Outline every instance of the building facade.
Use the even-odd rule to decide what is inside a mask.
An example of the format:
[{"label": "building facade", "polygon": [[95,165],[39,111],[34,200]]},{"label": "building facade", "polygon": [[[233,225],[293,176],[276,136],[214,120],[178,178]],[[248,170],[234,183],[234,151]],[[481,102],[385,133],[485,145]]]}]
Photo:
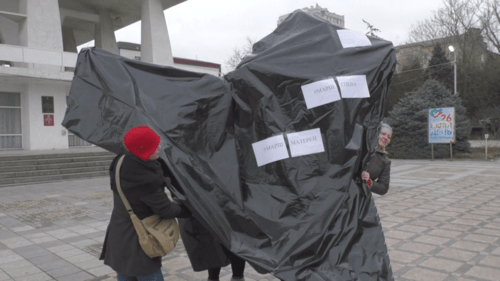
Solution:
[{"label": "building facade", "polygon": [[[210,74],[219,77],[221,76],[221,65],[219,64],[208,62],[183,58],[173,57],[173,67],[193,72],[198,72]],[[118,49],[118,53],[122,56],[127,58],[142,61],[141,50],[141,46],[142,45],[128,42],[117,42]]]},{"label": "building facade", "polygon": [[147,55],[140,57],[142,61],[163,65],[174,66],[174,60],[171,50],[167,27],[163,11],[186,0],[119,0],[111,1],[89,0],[0,0],[0,150],[13,149],[35,150],[50,149],[62,149],[86,144],[72,135],[61,125],[66,109],[66,98],[69,92],[77,57],[77,46],[95,39],[95,46],[114,53],[119,53],[114,31],[138,21],[142,20],[141,45]]},{"label": "building facade", "polygon": [[[324,19],[328,21],[332,24],[342,28],[345,28],[344,16],[338,15],[334,13],[329,12],[327,8],[323,8],[316,4],[316,6],[314,6],[302,8],[303,11]],[[289,13],[279,17],[277,25],[279,25],[291,14]]]},{"label": "building facade", "polygon": [[[433,52],[434,48],[437,44],[441,45],[446,54],[449,61],[453,62],[456,56],[458,61],[465,54],[473,63],[484,63],[487,53],[489,53],[486,42],[484,40],[479,29],[472,28],[460,36],[453,36],[401,45],[395,47],[396,52],[396,56],[398,63],[396,69],[396,73],[401,72],[405,66],[409,66],[417,64],[424,68],[427,68]],[[455,51],[455,53],[450,52],[449,46],[452,46]]]}]

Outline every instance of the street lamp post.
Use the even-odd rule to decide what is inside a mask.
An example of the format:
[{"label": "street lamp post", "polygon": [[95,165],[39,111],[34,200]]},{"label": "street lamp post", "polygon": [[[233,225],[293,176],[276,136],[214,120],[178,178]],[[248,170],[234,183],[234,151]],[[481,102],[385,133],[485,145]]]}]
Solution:
[{"label": "street lamp post", "polygon": [[448,48],[450,52],[454,53],[454,59],[453,63],[454,67],[454,95],[457,95],[457,67],[456,60],[457,56],[453,46],[451,44]]}]

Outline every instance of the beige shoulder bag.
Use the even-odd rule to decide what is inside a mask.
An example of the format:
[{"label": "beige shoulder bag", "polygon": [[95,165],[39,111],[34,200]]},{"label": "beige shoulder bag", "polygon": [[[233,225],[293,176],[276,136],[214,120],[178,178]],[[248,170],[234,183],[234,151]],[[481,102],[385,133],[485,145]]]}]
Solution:
[{"label": "beige shoulder bag", "polygon": [[149,216],[141,221],[134,213],[128,201],[124,195],[121,188],[119,172],[125,155],[123,155],[118,161],[116,167],[115,180],[117,189],[122,200],[130,216],[137,233],[140,245],[143,250],[150,258],[161,257],[169,253],[175,246],[179,238],[179,228],[175,219],[163,219],[157,215]]}]

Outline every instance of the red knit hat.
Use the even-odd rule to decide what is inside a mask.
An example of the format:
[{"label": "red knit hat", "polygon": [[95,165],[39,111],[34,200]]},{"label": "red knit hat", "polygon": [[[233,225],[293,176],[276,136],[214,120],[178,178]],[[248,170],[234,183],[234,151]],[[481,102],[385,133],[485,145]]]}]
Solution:
[{"label": "red knit hat", "polygon": [[145,161],[154,153],[158,146],[160,142],[160,137],[151,129],[147,126],[139,126],[131,129],[126,133],[124,137],[123,142],[128,151],[134,155]]}]

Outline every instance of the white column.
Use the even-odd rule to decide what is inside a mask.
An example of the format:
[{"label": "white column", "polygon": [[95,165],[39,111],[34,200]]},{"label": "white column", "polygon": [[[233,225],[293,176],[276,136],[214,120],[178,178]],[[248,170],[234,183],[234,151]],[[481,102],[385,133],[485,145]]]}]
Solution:
[{"label": "white column", "polygon": [[54,51],[63,51],[61,24],[58,0],[19,0],[19,9],[21,14],[26,14],[27,18],[19,24],[19,44],[30,48]]},{"label": "white column", "polygon": [[113,53],[118,54],[118,49],[114,32],[114,30],[109,12],[104,9],[99,9],[99,23],[96,24],[95,29],[95,45],[96,47]]},{"label": "white column", "polygon": [[63,37],[64,51],[67,52],[72,52],[77,53],[77,49],[76,40],[75,40],[73,28],[67,27],[63,27],[62,29]]},{"label": "white column", "polygon": [[173,66],[173,59],[166,21],[163,12],[163,8],[160,0],[142,0],[141,11],[142,15],[141,16],[142,23],[141,24],[141,61],[162,65]]}]

